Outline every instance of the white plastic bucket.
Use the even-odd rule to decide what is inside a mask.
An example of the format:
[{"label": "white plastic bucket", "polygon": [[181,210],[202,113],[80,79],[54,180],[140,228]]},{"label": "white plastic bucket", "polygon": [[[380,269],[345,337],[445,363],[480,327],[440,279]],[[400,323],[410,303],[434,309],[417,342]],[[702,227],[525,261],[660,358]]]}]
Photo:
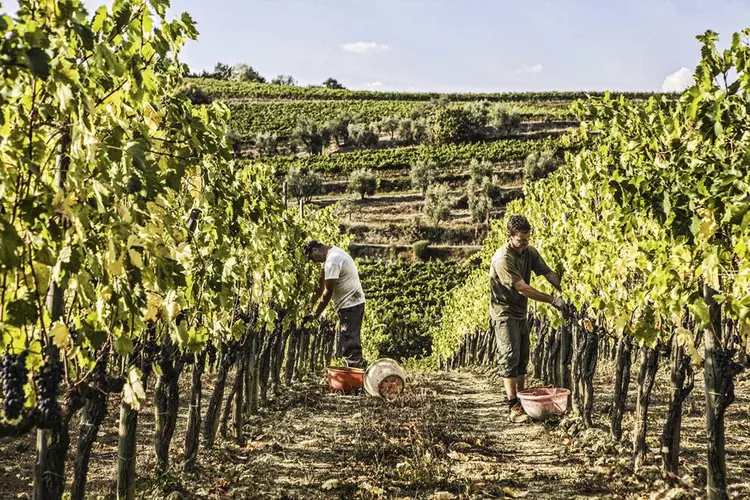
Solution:
[{"label": "white plastic bucket", "polygon": [[399,396],[403,391],[405,385],[406,377],[405,371],[395,360],[388,358],[381,358],[369,366],[365,372],[364,377],[364,386],[365,390],[370,396],[388,399],[393,399]]}]

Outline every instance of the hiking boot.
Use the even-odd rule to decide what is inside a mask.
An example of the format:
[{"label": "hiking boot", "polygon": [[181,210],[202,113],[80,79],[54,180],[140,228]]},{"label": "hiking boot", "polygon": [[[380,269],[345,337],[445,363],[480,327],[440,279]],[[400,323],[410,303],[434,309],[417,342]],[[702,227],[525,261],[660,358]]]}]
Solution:
[{"label": "hiking boot", "polygon": [[529,418],[520,404],[518,404],[509,409],[508,419],[510,423],[521,423],[526,422]]}]

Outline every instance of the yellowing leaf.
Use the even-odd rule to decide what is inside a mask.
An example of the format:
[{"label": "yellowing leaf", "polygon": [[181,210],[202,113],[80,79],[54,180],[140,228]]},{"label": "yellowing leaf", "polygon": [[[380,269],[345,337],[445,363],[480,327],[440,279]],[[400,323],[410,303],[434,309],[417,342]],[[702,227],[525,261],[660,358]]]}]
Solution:
[{"label": "yellowing leaf", "polygon": [[190,244],[183,242],[178,245],[175,251],[175,258],[180,264],[187,265],[192,256],[192,250]]},{"label": "yellowing leaf", "polygon": [[176,294],[172,289],[168,294],[164,302],[164,307],[163,311],[164,315],[164,319],[167,321],[173,321],[179,314],[181,310],[180,304],[178,303]]},{"label": "yellowing leaf", "polygon": [[53,344],[62,350],[66,350],[71,344],[70,336],[68,328],[66,324],[60,321],[56,321],[51,327],[50,332],[52,339]]},{"label": "yellowing leaf", "polygon": [[715,234],[718,229],[718,224],[714,217],[713,211],[709,209],[705,209],[700,212],[701,216],[700,226],[699,231],[701,235],[708,239]]},{"label": "yellowing leaf", "polygon": [[122,262],[118,259],[108,263],[107,268],[110,274],[114,276],[124,276],[124,268]]},{"label": "yellowing leaf", "polygon": [[125,384],[123,388],[123,402],[131,406],[132,409],[139,410],[141,402],[145,399],[146,395],[142,383],[142,373],[135,367],[131,366],[129,370]]},{"label": "yellowing leaf", "polygon": [[162,298],[155,294],[149,293],[147,301],[147,309],[146,313],[144,317],[144,321],[154,321],[158,319],[159,313],[163,303]]},{"label": "yellowing leaf", "polygon": [[143,269],[143,263],[141,255],[138,251],[132,248],[129,248],[128,251],[129,256],[132,264],[139,269]]}]

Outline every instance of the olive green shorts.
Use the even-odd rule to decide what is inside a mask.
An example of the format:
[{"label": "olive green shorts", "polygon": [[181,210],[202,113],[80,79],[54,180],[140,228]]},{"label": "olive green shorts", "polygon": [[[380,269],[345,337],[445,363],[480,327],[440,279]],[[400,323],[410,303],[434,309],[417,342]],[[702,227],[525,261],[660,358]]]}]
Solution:
[{"label": "olive green shorts", "polygon": [[505,318],[491,319],[490,323],[495,336],[497,348],[498,373],[501,377],[510,378],[526,375],[529,360],[530,342],[529,328],[527,319],[522,320]]}]

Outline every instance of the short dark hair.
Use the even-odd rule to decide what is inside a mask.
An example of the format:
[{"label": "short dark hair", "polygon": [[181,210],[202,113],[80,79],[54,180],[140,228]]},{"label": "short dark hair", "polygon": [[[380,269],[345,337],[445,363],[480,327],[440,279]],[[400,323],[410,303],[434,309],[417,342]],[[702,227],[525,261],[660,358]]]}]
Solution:
[{"label": "short dark hair", "polygon": [[304,246],[303,247],[303,251],[306,256],[309,257],[314,249],[317,248],[324,246],[323,243],[320,242],[316,240],[311,240],[307,242],[306,242]]},{"label": "short dark hair", "polygon": [[513,215],[509,217],[507,224],[507,230],[509,235],[514,235],[520,233],[528,233],[532,230],[529,221],[522,215]]}]

